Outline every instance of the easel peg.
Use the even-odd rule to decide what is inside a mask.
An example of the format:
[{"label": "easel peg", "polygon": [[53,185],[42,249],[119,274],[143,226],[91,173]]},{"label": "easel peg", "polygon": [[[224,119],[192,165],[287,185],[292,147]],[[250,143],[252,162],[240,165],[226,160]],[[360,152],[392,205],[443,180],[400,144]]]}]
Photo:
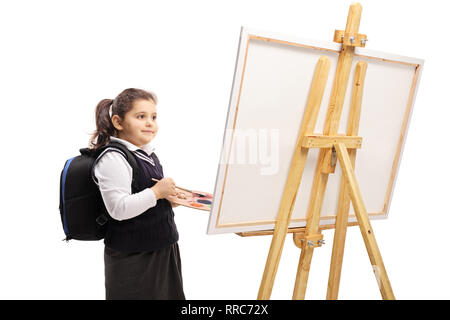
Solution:
[{"label": "easel peg", "polygon": [[[310,240],[308,240],[306,246],[311,248],[314,247],[319,247],[323,245],[324,243],[325,245],[325,240],[318,240],[317,242]],[[306,240],[301,240],[302,245],[304,244],[302,243]],[[305,247],[301,246],[300,248],[304,248]]]},{"label": "easel peg", "polygon": [[298,248],[305,249],[306,247],[311,248],[319,247],[326,242],[323,240],[323,236],[319,231],[319,233],[312,235],[308,235],[301,233],[294,235],[294,241]]},{"label": "easel peg", "polygon": [[363,34],[360,34],[356,32],[348,32],[345,30],[335,30],[334,39],[335,42],[340,43],[346,46],[360,47],[364,47],[367,40],[367,35]]}]

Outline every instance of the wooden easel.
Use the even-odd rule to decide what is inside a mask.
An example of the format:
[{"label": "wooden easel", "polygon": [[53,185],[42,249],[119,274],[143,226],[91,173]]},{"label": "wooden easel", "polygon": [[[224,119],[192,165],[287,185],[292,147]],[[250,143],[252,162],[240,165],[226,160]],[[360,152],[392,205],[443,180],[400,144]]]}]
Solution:
[{"label": "wooden easel", "polygon": [[[318,60],[295,149],[281,202],[266,264],[257,299],[269,299],[271,294],[285,239],[288,232],[293,232],[296,245],[301,248],[301,252],[293,296],[293,299],[304,299],[312,257],[315,248],[323,245],[323,236],[320,231],[326,227],[320,226],[320,214],[329,174],[334,173],[337,158],[342,169],[342,174],[332,256],[328,286],[327,299],[337,299],[339,286],[350,203],[351,199],[361,232],[383,299],[395,299],[374,235],[353,168],[355,164],[356,149],[361,147],[362,138],[357,136],[358,132],[363,88],[367,64],[361,60],[356,66],[346,135],[338,135],[339,123],[353,58],[355,47],[364,47],[367,36],[358,33],[362,8],[360,3],[350,5],[345,31],[335,30],[334,41],[342,44],[326,117],[323,134],[313,134],[330,67],[330,60],[326,57],[322,57]],[[287,230],[308,154],[309,148],[320,148],[308,209],[306,227]],[[258,233],[247,233],[242,235],[257,235]]]}]

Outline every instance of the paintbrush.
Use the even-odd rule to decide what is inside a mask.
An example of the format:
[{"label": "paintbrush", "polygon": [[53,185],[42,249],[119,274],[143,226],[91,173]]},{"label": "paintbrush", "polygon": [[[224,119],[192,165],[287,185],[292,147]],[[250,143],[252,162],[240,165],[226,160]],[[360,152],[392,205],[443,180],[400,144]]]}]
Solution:
[{"label": "paintbrush", "polygon": [[[193,195],[196,194],[194,195],[199,195],[201,197],[206,197],[206,195],[198,192],[195,192],[191,190],[176,186],[175,187],[177,188],[181,190],[182,190],[192,193]],[[153,178],[152,179],[152,180],[157,182],[160,180]]]}]

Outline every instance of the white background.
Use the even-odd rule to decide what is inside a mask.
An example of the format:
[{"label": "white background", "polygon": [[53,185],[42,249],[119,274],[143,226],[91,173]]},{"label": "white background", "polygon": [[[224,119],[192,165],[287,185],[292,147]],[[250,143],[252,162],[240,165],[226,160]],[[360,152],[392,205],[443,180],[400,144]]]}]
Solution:
[{"label": "white background", "polygon": [[[126,87],[139,87],[157,92],[160,131],[154,141],[166,175],[173,178],[177,185],[212,192],[214,187],[230,94],[241,25],[319,40],[332,41],[335,29],[344,29],[350,1],[276,1],[5,1],[0,4],[0,92],[2,152],[1,160],[0,245],[0,299],[104,299],[103,242],[65,242],[59,215],[59,179],[65,160],[77,154],[79,148],[85,147],[94,128],[94,108],[101,99],[114,97]],[[398,299],[448,299],[450,261],[449,250],[448,162],[450,155],[447,138],[449,125],[448,78],[450,71],[448,60],[448,32],[450,25],[444,1],[361,1],[363,11],[360,32],[368,35],[367,48],[425,59],[425,64],[393,197],[389,219],[372,223],[395,294]],[[270,243],[270,236],[245,238],[232,234],[206,236],[207,212],[179,207],[175,209],[180,238],[185,294],[188,299],[256,299]],[[344,299],[380,299],[380,294],[358,229],[354,227],[348,231],[339,298]],[[326,246],[315,250],[307,291],[307,299],[325,299],[333,235],[333,231],[325,231]],[[271,299],[291,299],[300,251],[288,235]]]}]

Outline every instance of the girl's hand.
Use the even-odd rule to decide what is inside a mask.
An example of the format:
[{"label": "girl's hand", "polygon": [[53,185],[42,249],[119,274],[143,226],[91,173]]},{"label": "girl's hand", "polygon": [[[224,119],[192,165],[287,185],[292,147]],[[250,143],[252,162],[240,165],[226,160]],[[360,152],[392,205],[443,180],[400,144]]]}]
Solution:
[{"label": "girl's hand", "polygon": [[151,188],[155,194],[157,200],[159,199],[166,198],[170,196],[176,196],[177,192],[175,188],[175,183],[173,179],[171,178],[164,178],[159,181]]},{"label": "girl's hand", "polygon": [[171,200],[171,198],[174,198],[171,196],[166,199],[170,202],[170,203],[172,207],[173,208],[177,207],[180,205],[176,203]]},{"label": "girl's hand", "polygon": [[184,192],[178,192],[177,197],[179,199],[186,199],[187,198]]},{"label": "girl's hand", "polygon": [[172,207],[176,207],[180,205],[179,204],[174,202],[176,199],[186,199],[186,195],[182,192],[178,192],[176,196],[168,196],[167,199],[171,203]]}]

